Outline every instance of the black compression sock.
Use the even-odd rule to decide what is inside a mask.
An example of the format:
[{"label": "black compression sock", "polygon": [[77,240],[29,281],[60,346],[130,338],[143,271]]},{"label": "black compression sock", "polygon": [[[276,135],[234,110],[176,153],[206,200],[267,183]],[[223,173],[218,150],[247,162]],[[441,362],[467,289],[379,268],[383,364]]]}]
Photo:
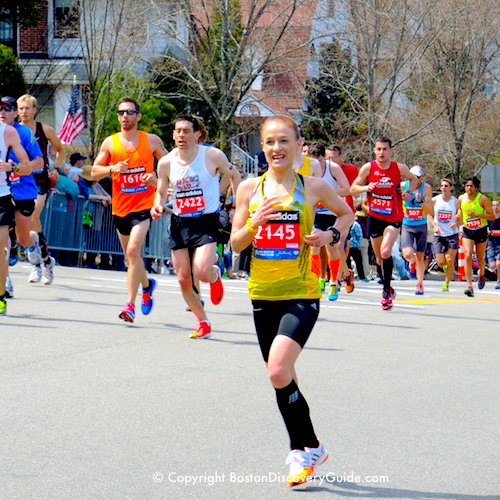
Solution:
[{"label": "black compression sock", "polygon": [[384,290],[389,291],[391,286],[391,282],[393,269],[393,260],[392,255],[390,258],[384,259],[382,264],[383,268],[383,284]]},{"label": "black compression sock", "polygon": [[287,386],[280,389],[275,389],[278,406],[283,418],[290,437],[290,449],[303,449],[306,447],[314,448],[320,446],[314,431],[309,412],[309,408],[305,399],[299,390],[294,380]]},{"label": "black compression sock", "polygon": [[47,260],[48,256],[48,251],[47,246],[43,232],[39,232],[38,234],[39,240],[39,245],[41,250],[42,258],[45,262]]}]

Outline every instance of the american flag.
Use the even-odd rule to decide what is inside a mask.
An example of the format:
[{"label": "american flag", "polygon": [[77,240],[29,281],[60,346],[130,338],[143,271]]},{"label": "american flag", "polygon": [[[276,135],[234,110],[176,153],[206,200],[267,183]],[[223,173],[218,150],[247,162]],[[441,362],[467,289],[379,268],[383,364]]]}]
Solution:
[{"label": "american flag", "polygon": [[85,128],[85,125],[82,112],[79,101],[79,95],[78,86],[74,83],[68,109],[65,116],[61,129],[58,135],[59,138],[63,144],[71,144]]}]

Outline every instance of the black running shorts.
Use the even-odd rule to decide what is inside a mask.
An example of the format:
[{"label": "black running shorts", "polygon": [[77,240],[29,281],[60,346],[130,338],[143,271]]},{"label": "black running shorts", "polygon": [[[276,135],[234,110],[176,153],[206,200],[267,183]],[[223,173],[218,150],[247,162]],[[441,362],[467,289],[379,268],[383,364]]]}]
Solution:
[{"label": "black running shorts", "polygon": [[[6,226],[13,227],[15,223],[15,209],[14,200],[10,194],[6,196],[0,197],[0,226]],[[2,254],[1,258],[3,258],[3,248],[2,250]]]},{"label": "black running shorts", "polygon": [[171,224],[170,228],[171,240],[171,249],[176,250],[186,248],[197,248],[212,243],[216,243],[219,236],[219,213],[210,213],[194,217],[181,217],[174,214],[171,217]]},{"label": "black running shorts", "polygon": [[433,244],[434,246],[434,250],[436,254],[444,254],[449,250],[447,249],[454,250],[458,250],[459,246],[459,237],[458,233],[453,235],[448,236],[434,235],[434,240]]},{"label": "black running shorts", "polygon": [[15,210],[25,217],[29,217],[30,216],[34,213],[35,207],[35,200],[33,199],[26,199],[24,200],[14,200],[15,206]]},{"label": "black running shorts", "polygon": [[386,227],[393,226],[398,229],[402,228],[402,222],[400,221],[391,222],[369,215],[368,218],[368,233],[371,238],[377,238],[383,236],[384,231]]},{"label": "black running shorts", "polygon": [[463,229],[463,233],[462,237],[468,239],[472,240],[476,243],[483,243],[487,241],[488,237],[487,226],[484,226],[479,229],[472,230],[465,227]]},{"label": "black running shorts", "polygon": [[277,335],[284,335],[292,339],[299,344],[302,349],[305,345],[318,317],[319,311],[319,299],[293,299],[291,300],[272,301],[262,300],[252,300],[254,321],[260,348],[265,362],[268,361],[269,353],[272,343]]},{"label": "black running shorts", "polygon": [[146,220],[151,220],[150,210],[141,210],[143,211],[129,213],[125,216],[121,217],[113,214],[113,221],[119,233],[125,236],[130,235],[132,228],[142,222]]}]

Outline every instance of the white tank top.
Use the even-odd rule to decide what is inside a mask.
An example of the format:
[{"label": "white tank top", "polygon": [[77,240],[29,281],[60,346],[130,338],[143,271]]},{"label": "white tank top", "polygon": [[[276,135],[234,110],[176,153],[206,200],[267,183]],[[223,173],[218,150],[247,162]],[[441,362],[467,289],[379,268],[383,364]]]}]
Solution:
[{"label": "white tank top", "polygon": [[207,170],[205,161],[205,157],[208,147],[200,145],[196,156],[192,163],[188,165],[182,165],[178,162],[177,153],[177,148],[169,153],[170,165],[170,181],[173,187],[174,202],[172,207],[174,214],[184,217],[194,217],[219,211],[219,179],[217,175],[213,176]]},{"label": "white tank top", "polygon": [[[6,128],[6,124],[2,122],[0,125],[0,159],[5,162],[7,158],[7,151],[8,149],[5,143],[5,136],[4,138]],[[7,183],[7,173],[2,171],[0,174],[0,197],[7,196],[11,193],[9,185]]]},{"label": "white tank top", "polygon": [[450,226],[451,223],[456,223],[456,204],[457,198],[454,196],[447,202],[443,200],[442,195],[438,195],[436,198],[434,208],[434,221],[440,227],[440,236],[450,236],[458,233],[458,226],[453,230]]},{"label": "white tank top", "polygon": [[[331,165],[329,160],[325,160],[325,171],[322,177],[327,183],[335,189],[338,189],[340,186],[336,179],[333,176],[331,172]],[[316,208],[316,213],[323,215],[334,215],[333,212],[328,209],[319,203]]]}]

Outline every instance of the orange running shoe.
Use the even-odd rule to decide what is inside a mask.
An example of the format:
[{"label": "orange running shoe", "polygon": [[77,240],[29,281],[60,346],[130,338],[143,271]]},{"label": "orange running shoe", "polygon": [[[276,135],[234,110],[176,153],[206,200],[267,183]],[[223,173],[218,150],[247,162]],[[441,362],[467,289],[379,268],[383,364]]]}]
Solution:
[{"label": "orange running shoe", "polygon": [[222,301],[224,294],[224,290],[221,278],[221,274],[219,266],[212,266],[216,269],[218,276],[215,282],[210,283],[210,294],[211,300],[214,305],[218,305]]},{"label": "orange running shoe", "polygon": [[290,486],[295,486],[311,480],[314,475],[314,469],[313,460],[311,454],[303,450],[298,450],[296,449],[289,452],[285,463],[290,465],[289,474],[287,478],[288,484]]},{"label": "orange running shoe", "polygon": [[347,276],[348,277],[344,276],[343,278],[345,282],[345,288],[347,293],[352,293],[354,290],[355,286],[353,282],[353,280],[354,274],[352,270],[349,270]]},{"label": "orange running shoe", "polygon": [[211,330],[211,325],[207,320],[199,322],[195,330],[191,333],[190,338],[199,339],[208,339],[212,337]]},{"label": "orange running shoe", "polygon": [[130,303],[127,303],[124,309],[119,315],[119,318],[125,321],[126,322],[133,323],[135,318],[135,306],[133,303],[129,302]]}]

